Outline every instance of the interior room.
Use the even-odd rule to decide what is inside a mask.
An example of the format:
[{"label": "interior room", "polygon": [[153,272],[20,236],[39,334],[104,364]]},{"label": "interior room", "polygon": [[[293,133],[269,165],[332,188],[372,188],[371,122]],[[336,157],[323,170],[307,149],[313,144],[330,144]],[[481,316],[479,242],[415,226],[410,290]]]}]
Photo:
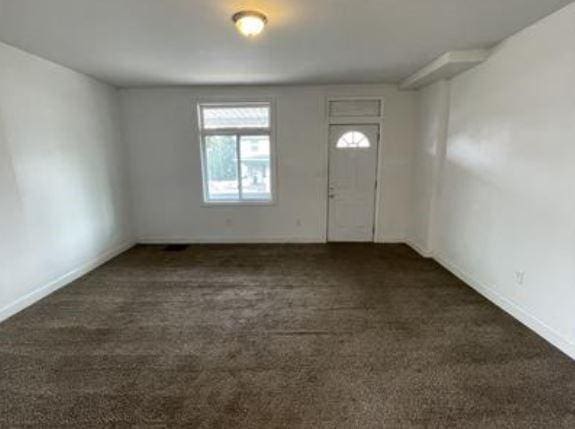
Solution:
[{"label": "interior room", "polygon": [[0,0],[0,427],[392,428],[405,427],[575,427],[575,3],[565,0]]}]

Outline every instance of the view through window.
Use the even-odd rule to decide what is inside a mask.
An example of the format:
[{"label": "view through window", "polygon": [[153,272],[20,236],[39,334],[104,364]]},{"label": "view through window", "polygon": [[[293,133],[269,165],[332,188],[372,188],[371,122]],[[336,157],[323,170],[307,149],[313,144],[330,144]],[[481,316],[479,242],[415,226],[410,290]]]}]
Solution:
[{"label": "view through window", "polygon": [[204,194],[204,200],[209,203],[236,202],[269,202],[273,200],[272,189],[271,116],[271,103],[257,103],[227,104],[203,104],[199,106],[201,135]]}]

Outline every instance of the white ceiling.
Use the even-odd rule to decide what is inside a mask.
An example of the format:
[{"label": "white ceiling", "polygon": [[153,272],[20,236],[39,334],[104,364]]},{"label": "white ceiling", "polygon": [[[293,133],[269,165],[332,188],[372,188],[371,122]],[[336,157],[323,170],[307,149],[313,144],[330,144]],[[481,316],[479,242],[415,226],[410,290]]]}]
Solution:
[{"label": "white ceiling", "polygon": [[[119,86],[197,84],[261,84],[398,82],[441,54],[449,50],[488,47],[574,0],[0,0],[0,40]],[[269,25],[259,39],[246,40],[236,32],[230,18],[233,13],[246,8],[254,8],[268,14]]]}]

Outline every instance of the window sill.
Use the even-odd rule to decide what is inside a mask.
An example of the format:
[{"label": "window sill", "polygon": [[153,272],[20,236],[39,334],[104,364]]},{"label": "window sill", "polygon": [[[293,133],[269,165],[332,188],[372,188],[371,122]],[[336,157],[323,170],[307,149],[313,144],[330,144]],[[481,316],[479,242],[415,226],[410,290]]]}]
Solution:
[{"label": "window sill", "polygon": [[215,202],[213,201],[203,202],[201,206],[206,208],[223,207],[237,207],[270,206],[275,206],[277,202],[273,201],[236,201],[238,202],[230,201]]}]

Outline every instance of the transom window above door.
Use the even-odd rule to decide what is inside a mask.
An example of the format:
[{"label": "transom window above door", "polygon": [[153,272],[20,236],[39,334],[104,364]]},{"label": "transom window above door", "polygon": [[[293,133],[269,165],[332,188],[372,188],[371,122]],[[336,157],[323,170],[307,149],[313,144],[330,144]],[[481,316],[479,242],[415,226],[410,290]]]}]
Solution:
[{"label": "transom window above door", "polygon": [[228,203],[241,204],[271,203],[274,199],[272,127],[272,105],[268,102],[251,102],[247,103],[232,103],[202,104],[198,105],[201,144],[204,202],[216,204]]}]

